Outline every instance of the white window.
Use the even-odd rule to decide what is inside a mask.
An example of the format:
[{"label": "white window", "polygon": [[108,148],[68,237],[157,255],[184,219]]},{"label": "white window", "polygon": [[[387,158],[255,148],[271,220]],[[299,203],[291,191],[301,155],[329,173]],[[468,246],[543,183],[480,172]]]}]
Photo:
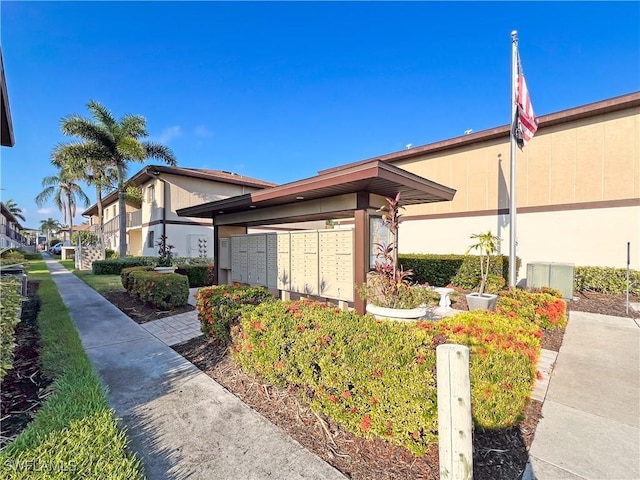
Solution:
[{"label": "white window", "polygon": [[151,203],[155,202],[155,186],[153,185],[149,185],[147,189],[147,199],[149,203]]}]

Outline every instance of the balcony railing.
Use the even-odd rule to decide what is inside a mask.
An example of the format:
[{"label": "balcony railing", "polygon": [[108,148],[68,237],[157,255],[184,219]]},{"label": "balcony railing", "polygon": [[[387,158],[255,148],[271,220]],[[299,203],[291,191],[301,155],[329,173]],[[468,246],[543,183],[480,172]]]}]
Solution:
[{"label": "balcony railing", "polygon": [[131,212],[127,213],[127,222],[126,226],[129,228],[130,227],[141,227],[142,223],[142,210],[138,210]]}]

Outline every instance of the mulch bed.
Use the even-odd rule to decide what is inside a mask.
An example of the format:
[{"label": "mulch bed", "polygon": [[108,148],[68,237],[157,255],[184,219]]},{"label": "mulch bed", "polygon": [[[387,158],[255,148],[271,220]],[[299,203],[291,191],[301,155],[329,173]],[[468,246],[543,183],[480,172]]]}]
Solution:
[{"label": "mulch bed", "polygon": [[149,303],[143,301],[136,297],[130,295],[124,291],[101,293],[105,298],[115,305],[124,313],[139,324],[175,315],[186,312],[195,310],[195,307],[189,304],[169,310],[163,310]]},{"label": "mulch bed", "polygon": [[37,327],[37,317],[40,307],[36,293],[39,286],[38,282],[28,282],[28,300],[22,304],[21,322],[15,327],[15,339],[16,345],[14,352],[13,368],[7,372],[0,384],[0,450],[12,441],[28,424],[33,418],[51,392],[48,388],[52,381],[44,376],[39,367],[39,335]]}]

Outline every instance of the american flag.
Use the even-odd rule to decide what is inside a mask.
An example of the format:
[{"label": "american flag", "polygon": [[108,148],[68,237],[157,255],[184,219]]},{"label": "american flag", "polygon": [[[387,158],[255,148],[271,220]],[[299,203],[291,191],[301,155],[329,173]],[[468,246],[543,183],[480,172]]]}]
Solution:
[{"label": "american flag", "polygon": [[521,150],[532,139],[537,130],[539,122],[534,112],[524,76],[518,55],[517,61],[518,69],[517,81],[516,102],[517,102],[516,115],[514,123],[514,136],[519,147]]}]

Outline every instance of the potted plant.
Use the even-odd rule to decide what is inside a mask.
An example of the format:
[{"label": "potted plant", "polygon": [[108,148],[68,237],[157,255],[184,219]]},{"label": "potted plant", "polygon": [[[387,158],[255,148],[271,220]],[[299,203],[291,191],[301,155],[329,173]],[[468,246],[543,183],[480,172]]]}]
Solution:
[{"label": "potted plant", "polygon": [[175,267],[173,264],[173,253],[172,251],[175,246],[167,243],[167,238],[165,235],[161,235],[159,239],[156,243],[158,247],[158,252],[159,258],[156,266],[154,270],[160,273],[170,273],[175,271]]},{"label": "potted plant", "polygon": [[385,212],[381,218],[387,226],[392,236],[392,240],[390,244],[376,243],[377,250],[375,268],[368,276],[366,284],[360,287],[359,294],[367,302],[366,311],[379,318],[388,318],[398,320],[414,320],[426,317],[427,311],[425,304],[428,293],[426,289],[417,287],[410,284],[411,270],[405,270],[397,265],[397,235],[401,216],[399,212],[400,192],[394,199],[386,198],[387,203],[377,211]]},{"label": "potted plant", "polygon": [[498,243],[500,239],[489,230],[485,233],[474,234],[469,237],[477,242],[469,247],[466,254],[473,250],[478,250],[480,254],[480,268],[481,278],[478,292],[471,293],[466,295],[467,302],[469,310],[495,310],[498,295],[485,293],[485,288],[487,284],[487,279],[489,275],[489,269],[491,257],[497,253]]}]

